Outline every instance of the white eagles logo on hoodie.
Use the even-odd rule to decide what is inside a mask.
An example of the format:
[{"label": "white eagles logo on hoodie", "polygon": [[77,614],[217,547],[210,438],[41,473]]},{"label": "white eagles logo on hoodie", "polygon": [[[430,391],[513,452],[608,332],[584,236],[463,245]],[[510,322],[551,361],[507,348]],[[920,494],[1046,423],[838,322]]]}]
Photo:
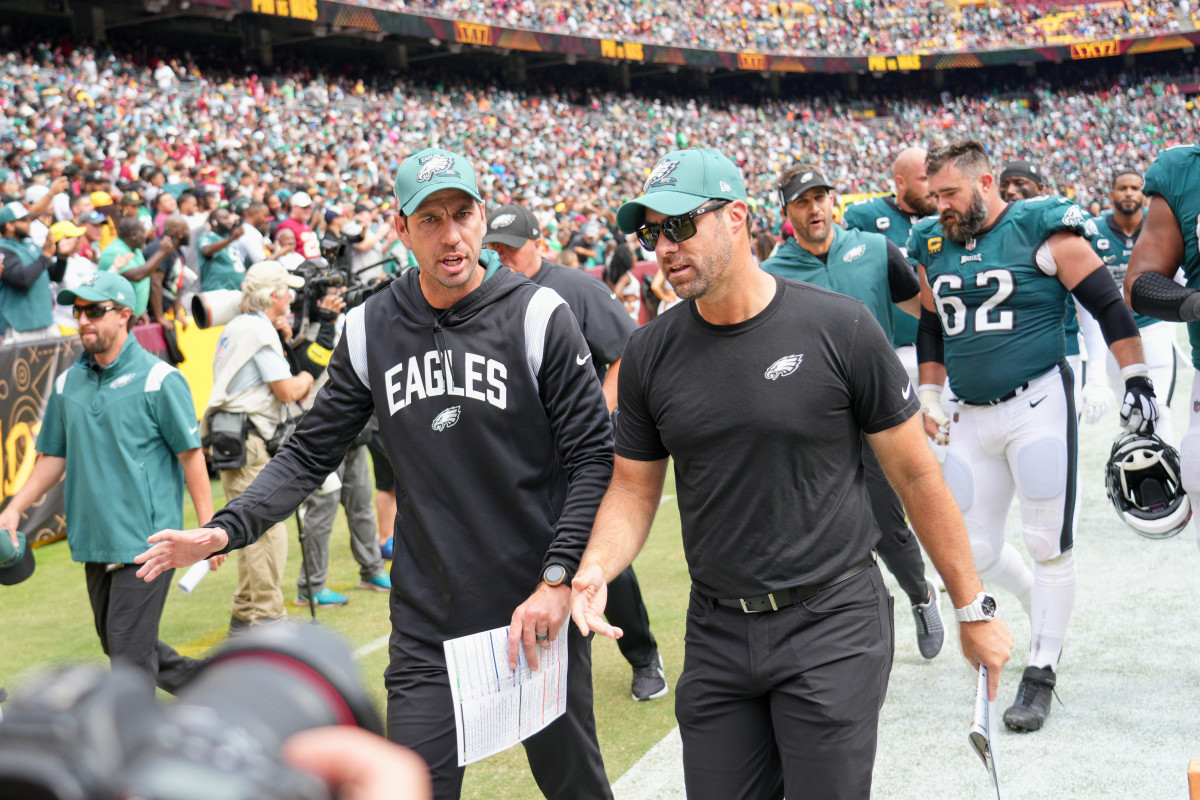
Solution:
[{"label": "white eagles logo on hoodie", "polygon": [[452,406],[439,413],[434,419],[431,426],[434,431],[442,431],[456,424],[460,417],[461,413],[461,406]]}]

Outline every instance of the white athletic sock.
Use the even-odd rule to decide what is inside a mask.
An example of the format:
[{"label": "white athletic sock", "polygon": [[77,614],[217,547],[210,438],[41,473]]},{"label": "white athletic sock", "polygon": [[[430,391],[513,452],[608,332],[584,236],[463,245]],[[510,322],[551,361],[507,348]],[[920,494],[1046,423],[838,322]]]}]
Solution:
[{"label": "white athletic sock", "polygon": [[1034,564],[1033,572],[1034,578],[1029,665],[1057,670],[1058,662],[1075,601],[1076,579],[1073,551],[1068,551],[1057,558],[1046,562]]},{"label": "white athletic sock", "polygon": [[1014,595],[1026,612],[1030,613],[1030,600],[1034,584],[1034,577],[1015,548],[1007,542],[1003,545],[999,558],[990,568],[980,571],[980,577],[986,586],[994,585]]}]

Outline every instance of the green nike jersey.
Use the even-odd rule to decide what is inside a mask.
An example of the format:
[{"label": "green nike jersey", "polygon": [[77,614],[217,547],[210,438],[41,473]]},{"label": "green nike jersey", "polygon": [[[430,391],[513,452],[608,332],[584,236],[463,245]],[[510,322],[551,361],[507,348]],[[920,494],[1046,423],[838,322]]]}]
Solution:
[{"label": "green nike jersey", "polygon": [[[880,233],[907,254],[907,241],[912,226],[920,219],[919,215],[910,214],[898,207],[893,196],[857,200],[846,207],[842,223],[849,229]],[[890,334],[893,347],[915,344],[918,320],[907,313],[898,313],[893,316],[893,322]]]},{"label": "green nike jersey", "polygon": [[1013,202],[992,225],[963,246],[944,236],[938,218],[920,220],[912,229],[909,242],[910,257],[924,266],[943,331],[945,363],[951,388],[958,398],[971,403],[986,403],[999,398],[1057,366],[1065,357],[1064,310],[1068,292],[1056,276],[1044,273],[1035,263],[1035,252],[1054,232],[1069,231],[1085,237],[1086,216],[1077,205],[1061,197],[1042,197]]},{"label": "green nike jersey", "polygon": [[[1181,145],[1162,151],[1146,173],[1143,191],[1146,196],[1157,195],[1166,200],[1173,212],[1181,230],[1184,247],[1183,270],[1188,288],[1200,289],[1200,197],[1200,145]],[[1187,323],[1192,353],[1192,365],[1200,370],[1200,322]]]},{"label": "green nike jersey", "polygon": [[[1094,251],[1098,254],[1124,296],[1124,279],[1133,248],[1142,230],[1142,225],[1130,236],[1117,228],[1114,222],[1112,213],[1097,216],[1092,220],[1097,230],[1090,242]],[[1143,328],[1160,320],[1134,312],[1134,318],[1138,327]]]},{"label": "green nike jersey", "polygon": [[911,316],[903,312],[893,314],[888,268],[887,241],[883,236],[854,230],[848,230],[835,226],[833,242],[824,261],[803,248],[791,237],[781,245],[775,255],[762,263],[762,270],[785,278],[803,281],[863,301],[885,332],[891,327],[893,316]]}]

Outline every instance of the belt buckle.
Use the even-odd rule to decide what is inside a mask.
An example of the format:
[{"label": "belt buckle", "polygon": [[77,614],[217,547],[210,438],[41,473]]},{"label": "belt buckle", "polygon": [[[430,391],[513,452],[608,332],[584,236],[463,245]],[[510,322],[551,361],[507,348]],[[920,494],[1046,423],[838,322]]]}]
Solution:
[{"label": "belt buckle", "polygon": [[[764,613],[767,609],[752,609],[747,606],[746,598],[739,598],[738,602],[739,602],[744,613],[748,614],[753,613]],[[779,609],[773,593],[769,593],[767,597],[770,602],[772,612]]]}]

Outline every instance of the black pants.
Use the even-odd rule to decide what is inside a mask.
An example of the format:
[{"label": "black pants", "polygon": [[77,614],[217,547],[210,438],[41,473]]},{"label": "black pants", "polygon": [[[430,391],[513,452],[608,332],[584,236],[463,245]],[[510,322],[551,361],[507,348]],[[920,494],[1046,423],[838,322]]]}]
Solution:
[{"label": "black pants", "polygon": [[628,567],[609,583],[605,617],[609,622],[623,630],[623,636],[616,641],[623,656],[634,668],[646,667],[656,663],[657,651],[656,642],[650,630],[648,615],[642,598],[638,581],[632,567]]},{"label": "black pants", "polygon": [[879,711],[885,697],[893,654],[892,602],[878,568],[874,566],[796,606],[754,615],[723,607],[693,591],[687,614],[685,664],[676,689],[676,712],[682,740],[687,800],[780,800],[869,798],[876,748]]},{"label": "black pants", "polygon": [[161,689],[174,694],[188,682],[201,665],[202,661],[182,656],[158,638],[158,628],[174,571],[169,569],[149,584],[136,576],[136,567],[128,565],[110,572],[105,564],[85,563],[85,576],[96,629],[104,652],[112,661],[130,664],[147,672]]},{"label": "black pants", "polygon": [[[418,653],[410,641],[400,642],[394,633],[390,645],[391,661],[384,675],[387,692],[387,739],[415,750],[430,766],[434,800],[456,800],[460,797],[464,768],[458,767],[455,719],[444,656],[440,648]],[[612,800],[613,796],[604,767],[596,735],[591,676],[590,640],[582,638],[574,624],[568,621],[568,680],[566,713],[522,743],[533,775],[544,796],[550,800]]]},{"label": "black pants", "polygon": [[862,458],[867,489],[872,510],[881,534],[875,550],[912,604],[925,602],[928,596],[928,587],[925,577],[925,567],[918,542],[907,524],[902,504],[886,477],[874,451],[864,442]]}]

